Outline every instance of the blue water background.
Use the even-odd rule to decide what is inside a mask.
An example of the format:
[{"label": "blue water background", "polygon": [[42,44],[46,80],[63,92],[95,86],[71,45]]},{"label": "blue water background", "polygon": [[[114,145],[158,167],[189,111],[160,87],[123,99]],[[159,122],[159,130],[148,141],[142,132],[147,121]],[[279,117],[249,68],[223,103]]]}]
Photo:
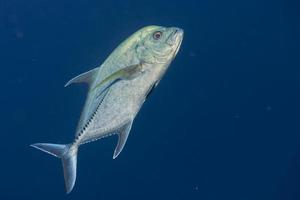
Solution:
[{"label": "blue water background", "polygon": [[[63,0],[59,1],[41,0],[0,0],[0,62],[1,72],[0,119],[1,129],[0,199],[28,199],[35,200],[84,199],[175,200],[300,200],[300,73],[299,48],[300,25],[299,2],[290,0],[229,0],[141,1]],[[180,51],[164,78],[143,107],[135,121],[125,149],[117,160],[111,160],[117,137],[108,138],[83,146],[79,150],[77,182],[73,192],[66,196],[60,160],[28,147],[30,143],[41,142],[67,143],[72,140],[84,101],[87,87],[83,86],[62,87],[67,81],[74,76],[100,65],[116,46],[139,28],[151,24],[167,26],[177,26],[185,29],[185,37]]]}]

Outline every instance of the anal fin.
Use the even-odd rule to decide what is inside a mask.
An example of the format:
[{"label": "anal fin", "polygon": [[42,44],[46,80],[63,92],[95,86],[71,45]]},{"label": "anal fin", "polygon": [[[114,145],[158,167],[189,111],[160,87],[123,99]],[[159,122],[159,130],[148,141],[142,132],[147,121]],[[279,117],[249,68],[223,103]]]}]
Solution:
[{"label": "anal fin", "polygon": [[131,121],[126,124],[120,129],[119,128],[118,135],[118,142],[114,152],[113,159],[117,158],[119,154],[120,154],[123,149],[125,145],[129,134],[132,126],[133,121]]}]

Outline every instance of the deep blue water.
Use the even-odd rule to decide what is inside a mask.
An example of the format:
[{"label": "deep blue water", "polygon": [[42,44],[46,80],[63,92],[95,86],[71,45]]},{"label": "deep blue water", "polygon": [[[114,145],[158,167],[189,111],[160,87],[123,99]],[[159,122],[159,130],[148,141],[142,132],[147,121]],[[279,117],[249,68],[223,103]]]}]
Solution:
[{"label": "deep blue water", "polygon": [[[0,38],[1,94],[0,98],[1,122],[1,132],[0,199],[56,199],[133,199],[244,200],[300,200],[300,59],[300,25],[299,2],[287,0],[232,0],[138,1],[64,0],[60,1],[40,0],[1,0],[0,5]],[[136,120],[124,150],[117,160],[111,160],[117,137],[107,138],[81,147],[78,160],[78,174],[76,186],[70,196],[65,194],[61,164],[59,160],[29,147],[30,143],[41,142],[66,143],[71,142],[87,91],[85,86],[62,87],[70,78],[101,64],[114,48],[124,39],[141,27],[152,24],[167,26],[177,26],[185,29],[185,37],[180,51],[166,75],[143,107]]]}]

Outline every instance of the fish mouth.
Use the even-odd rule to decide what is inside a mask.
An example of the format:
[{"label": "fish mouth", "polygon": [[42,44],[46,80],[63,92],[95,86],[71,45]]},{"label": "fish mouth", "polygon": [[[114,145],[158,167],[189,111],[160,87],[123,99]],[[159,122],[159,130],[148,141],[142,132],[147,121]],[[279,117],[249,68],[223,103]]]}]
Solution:
[{"label": "fish mouth", "polygon": [[171,34],[167,40],[167,44],[171,46],[173,49],[174,47],[174,51],[173,58],[177,55],[177,54],[181,45],[183,39],[184,33],[183,29],[178,28],[174,28],[174,30],[172,34]]},{"label": "fish mouth", "polygon": [[173,46],[181,42],[179,41],[182,40],[184,33],[183,29],[177,28],[172,28],[173,30],[172,32],[167,39],[166,42],[168,45]]},{"label": "fish mouth", "polygon": [[175,34],[176,39],[177,43],[176,41],[177,46],[175,51],[174,56],[178,53],[180,47],[183,39],[184,33],[183,29],[178,28],[175,32],[174,34]]}]

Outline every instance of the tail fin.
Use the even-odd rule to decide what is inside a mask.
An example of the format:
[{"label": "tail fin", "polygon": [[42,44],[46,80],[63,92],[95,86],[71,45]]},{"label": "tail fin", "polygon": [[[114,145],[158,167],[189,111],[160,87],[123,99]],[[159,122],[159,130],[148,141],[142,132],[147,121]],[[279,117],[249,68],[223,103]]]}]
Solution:
[{"label": "tail fin", "polygon": [[71,192],[75,184],[76,178],[77,155],[77,151],[78,147],[77,146],[67,145],[56,144],[44,143],[36,143],[36,144],[29,145],[44,152],[45,152],[62,159],[62,162],[64,174],[65,183],[67,194]]}]

